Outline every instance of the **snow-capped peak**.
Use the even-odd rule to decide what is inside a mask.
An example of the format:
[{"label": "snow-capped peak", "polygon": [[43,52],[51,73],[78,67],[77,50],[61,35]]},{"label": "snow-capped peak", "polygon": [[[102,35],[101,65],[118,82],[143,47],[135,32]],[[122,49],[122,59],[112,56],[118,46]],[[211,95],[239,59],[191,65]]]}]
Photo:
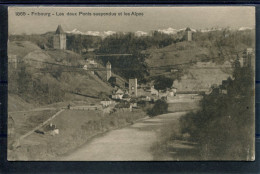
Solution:
[{"label": "snow-capped peak", "polygon": [[66,33],[79,34],[84,34],[82,32],[75,28],[76,29],[74,29],[71,31],[66,31]]},{"label": "snow-capped peak", "polygon": [[220,31],[224,29],[220,28],[212,28],[210,29],[202,29],[198,31],[203,32],[207,32],[216,31]]},{"label": "snow-capped peak", "polygon": [[179,31],[175,29],[174,29],[170,27],[166,29],[160,29],[157,31],[163,33],[168,34],[175,34]]},{"label": "snow-capped peak", "polygon": [[[165,34],[175,34],[181,31],[184,31],[188,28],[176,29],[170,27],[166,29],[160,29],[157,31]],[[192,32],[197,32],[197,30],[195,29],[190,28]]]},{"label": "snow-capped peak", "polygon": [[135,36],[139,37],[142,36],[147,36],[149,34],[147,32],[141,31],[136,31],[135,34]]},{"label": "snow-capped peak", "polygon": [[252,30],[252,28],[248,27],[241,27],[237,30],[241,31],[248,30]]},{"label": "snow-capped peak", "polygon": [[90,31],[82,32],[77,29],[73,29],[72,31],[66,31],[66,33],[75,34],[88,35],[95,36],[106,37],[116,33],[115,31],[102,31],[104,32],[96,31]]}]

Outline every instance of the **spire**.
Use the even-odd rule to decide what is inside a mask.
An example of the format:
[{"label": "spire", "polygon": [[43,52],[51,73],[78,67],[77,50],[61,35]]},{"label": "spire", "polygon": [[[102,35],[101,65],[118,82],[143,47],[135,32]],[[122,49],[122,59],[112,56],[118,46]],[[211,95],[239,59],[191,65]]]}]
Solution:
[{"label": "spire", "polygon": [[65,34],[65,33],[62,28],[61,25],[58,25],[58,27],[56,31],[56,34]]},{"label": "spire", "polygon": [[108,61],[106,65],[110,65],[112,64]]}]

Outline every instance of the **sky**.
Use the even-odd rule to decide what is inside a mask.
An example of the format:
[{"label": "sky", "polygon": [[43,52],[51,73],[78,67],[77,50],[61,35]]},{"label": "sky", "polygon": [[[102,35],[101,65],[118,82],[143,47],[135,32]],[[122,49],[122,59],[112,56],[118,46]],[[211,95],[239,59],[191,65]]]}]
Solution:
[{"label": "sky", "polygon": [[[168,6],[160,7],[86,7],[48,7],[41,6],[37,7],[9,7],[9,34],[41,34],[50,31],[55,31],[59,23],[65,31],[70,31],[76,28],[77,29],[83,32],[90,31],[117,31],[128,32],[143,31],[147,32],[154,30],[171,28],[178,29],[189,27],[195,29],[209,29],[213,27],[219,27],[223,28],[227,27],[234,28],[246,27],[255,28],[255,8],[248,6],[217,6],[213,7],[205,6],[201,7],[195,6],[185,7],[181,6],[177,7]],[[94,16],[94,13],[116,13],[117,16]],[[50,13],[50,16],[34,16],[38,13]],[[133,15],[125,16],[124,13],[133,13],[131,12],[142,14],[138,16]],[[91,16],[78,16],[80,12],[87,13],[91,13]],[[77,14],[77,16],[67,16],[68,12]],[[64,16],[56,16],[56,14],[64,13]],[[123,15],[119,17],[118,13],[123,13]],[[25,17],[21,15],[25,13]],[[26,12],[24,13],[18,13],[20,12]]]}]

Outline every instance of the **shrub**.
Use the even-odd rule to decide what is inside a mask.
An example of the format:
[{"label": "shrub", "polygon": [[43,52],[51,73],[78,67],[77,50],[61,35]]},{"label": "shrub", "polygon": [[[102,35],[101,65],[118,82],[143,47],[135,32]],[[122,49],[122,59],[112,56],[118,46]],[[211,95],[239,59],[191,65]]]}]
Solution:
[{"label": "shrub", "polygon": [[130,107],[130,103],[126,101],[120,101],[120,103],[119,103],[114,107],[119,108],[129,108]]},{"label": "shrub", "polygon": [[168,105],[166,101],[164,100],[160,100],[162,99],[158,100],[157,100],[154,105],[152,109],[148,110],[148,114],[151,118],[152,117],[162,114],[167,113],[168,109]]}]

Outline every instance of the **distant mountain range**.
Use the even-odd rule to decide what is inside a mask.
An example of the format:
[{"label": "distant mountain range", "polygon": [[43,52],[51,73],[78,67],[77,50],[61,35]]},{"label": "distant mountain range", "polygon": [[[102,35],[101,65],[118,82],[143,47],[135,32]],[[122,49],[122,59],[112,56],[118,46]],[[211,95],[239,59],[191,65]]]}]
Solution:
[{"label": "distant mountain range", "polygon": [[116,33],[115,31],[102,31],[104,32],[96,31],[92,31],[82,32],[77,29],[73,29],[72,31],[66,31],[66,33],[75,34],[88,35],[95,36],[106,37],[112,35]]},{"label": "distant mountain range", "polygon": [[[71,31],[66,31],[66,33],[75,34],[88,35],[95,36],[99,36],[103,38],[114,34],[118,32],[114,31],[88,31],[84,32],[77,30],[79,29],[74,29]],[[185,28],[179,29],[175,29],[170,27],[166,29],[159,29],[157,30],[158,32],[170,35],[176,34],[179,32],[184,31],[187,29]],[[191,31],[194,32],[198,32],[198,31],[202,32],[219,31],[224,29],[225,28],[220,28],[202,29],[198,30],[194,29],[191,28]],[[142,36],[146,36],[150,35],[150,32],[141,31],[137,31],[136,30],[135,35],[139,37]],[[254,28],[246,27],[241,27],[237,29],[228,29],[231,30],[235,30],[242,31],[247,30],[251,30]],[[123,32],[123,34],[127,33],[128,32]],[[122,33],[121,31],[120,33]]]}]

